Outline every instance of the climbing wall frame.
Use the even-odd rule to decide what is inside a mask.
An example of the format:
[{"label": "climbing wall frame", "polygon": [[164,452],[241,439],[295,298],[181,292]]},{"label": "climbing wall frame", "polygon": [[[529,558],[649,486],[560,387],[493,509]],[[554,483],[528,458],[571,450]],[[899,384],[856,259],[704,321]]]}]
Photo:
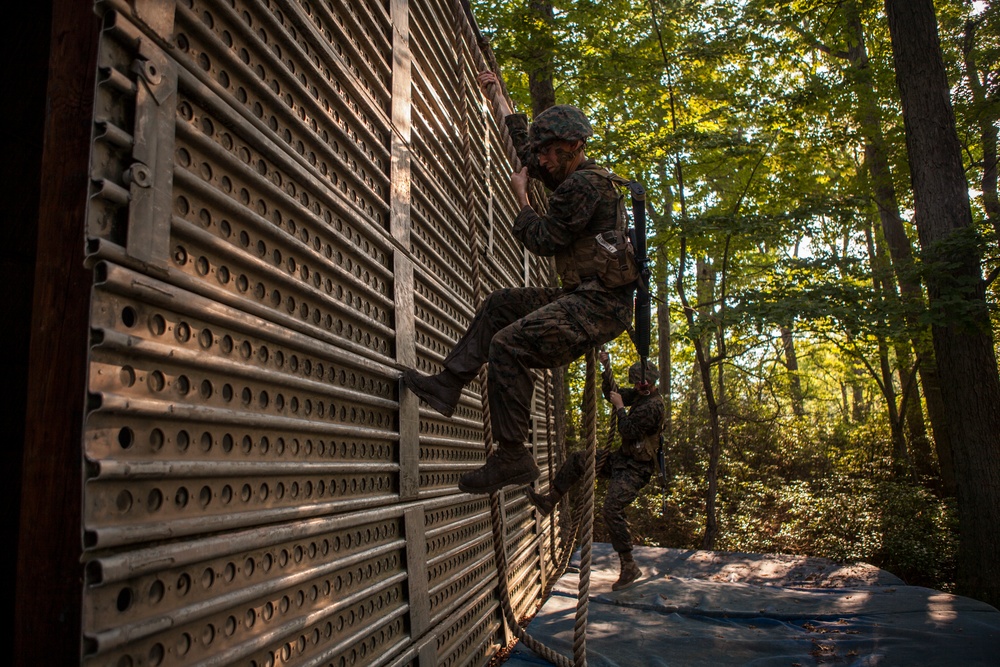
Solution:
[{"label": "climbing wall frame", "polygon": [[[400,367],[434,371],[474,313],[473,265],[478,261],[487,288],[552,282],[551,266],[525,254],[508,232],[516,208],[507,186],[509,147],[475,84],[475,45],[462,4],[449,0],[103,0],[95,7],[103,23],[95,101],[85,256],[93,273],[84,442],[82,663],[86,665],[483,665],[508,638],[499,611],[488,499],[457,493],[458,476],[484,461],[483,419],[479,385],[468,386],[454,418],[444,419],[397,386]],[[537,520],[521,493],[511,493],[504,504],[511,597],[519,617],[530,611],[554,565],[547,553],[562,546],[551,520]],[[551,377],[538,374],[532,446],[544,471],[553,450]]]}]

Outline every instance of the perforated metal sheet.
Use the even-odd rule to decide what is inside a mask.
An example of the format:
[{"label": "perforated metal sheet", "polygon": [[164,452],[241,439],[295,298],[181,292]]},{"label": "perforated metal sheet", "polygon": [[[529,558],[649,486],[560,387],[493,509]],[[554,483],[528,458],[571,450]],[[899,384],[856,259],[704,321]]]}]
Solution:
[{"label": "perforated metal sheet", "polygon": [[[473,315],[477,276],[485,288],[550,282],[552,267],[527,256],[508,232],[516,208],[505,182],[511,168],[500,131],[475,85],[476,55],[460,4],[448,1],[110,0],[96,4],[103,21],[95,110],[86,252],[94,273],[85,425],[83,663],[89,665],[479,665],[507,640],[499,612],[488,501],[456,492],[458,476],[484,460],[481,388],[468,386],[454,418],[444,419],[398,387],[399,368],[409,365],[433,373]],[[504,505],[511,595],[518,616],[530,611],[553,565],[546,555],[562,546],[550,519],[539,521],[521,495],[510,495]],[[551,455],[551,377],[538,374],[532,446],[543,469]]]}]

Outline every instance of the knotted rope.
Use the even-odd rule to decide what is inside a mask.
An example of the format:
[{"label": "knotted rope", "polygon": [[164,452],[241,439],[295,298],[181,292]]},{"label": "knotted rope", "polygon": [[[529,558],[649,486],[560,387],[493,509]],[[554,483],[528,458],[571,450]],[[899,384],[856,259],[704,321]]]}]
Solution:
[{"label": "knotted rope", "polygon": [[581,528],[582,534],[581,559],[576,617],[574,628],[574,667],[585,667],[587,663],[586,658],[586,628],[588,612],[593,531],[595,466],[597,435],[596,368],[596,351],[592,349],[586,354],[586,378],[584,394],[584,422],[587,447],[585,475],[583,481],[583,502],[584,512]]},{"label": "knotted rope", "polygon": [[[573,661],[531,637],[521,628],[511,605],[508,587],[508,569],[502,510],[503,490],[490,494],[490,508],[495,558],[498,575],[498,589],[502,613],[511,632],[530,649],[543,658],[561,667],[586,666],[586,634],[593,525],[594,467],[596,448],[596,392],[594,379],[596,354],[592,349],[587,356],[587,380],[585,394],[585,424],[588,446],[588,472],[585,479],[586,489],[581,509],[584,529],[581,557],[580,588],[574,631],[574,657]],[[488,45],[480,43],[471,22],[471,15],[464,0],[455,0],[453,4],[456,29],[454,35],[455,61],[462,78],[459,82],[461,112],[459,120],[465,156],[463,171],[467,196],[465,206],[475,304],[478,309],[486,297],[482,275],[480,246],[481,230],[473,204],[475,197],[474,167],[469,115],[470,101],[462,56],[467,53],[480,71],[497,70],[495,61],[487,62],[484,50],[490,56]],[[482,369],[479,374],[483,415],[484,443],[488,457],[492,450],[492,435],[486,370]],[[546,414],[550,477],[552,465],[551,411],[546,381]],[[500,127],[509,158],[514,165],[518,161],[505,127]],[[568,564],[574,545],[575,528],[559,561]],[[552,579],[557,579],[565,570],[565,564]],[[493,98],[493,109],[499,108],[498,100]]]},{"label": "knotted rope", "polygon": [[[507,582],[507,564],[502,511],[502,490],[491,494],[490,503],[495,561],[498,569],[498,589],[502,611],[509,627],[515,636],[539,656],[560,667],[586,667],[586,630],[589,608],[589,595],[592,554],[595,467],[597,437],[595,364],[596,354],[592,349],[586,356],[587,372],[584,394],[584,424],[587,444],[586,457],[587,462],[584,479],[582,502],[578,503],[573,524],[581,526],[582,532],[581,559],[577,606],[574,625],[573,661],[532,637],[519,626],[511,605]],[[572,551],[575,528],[571,532],[569,546],[564,552],[565,560],[560,569],[564,571]]]}]

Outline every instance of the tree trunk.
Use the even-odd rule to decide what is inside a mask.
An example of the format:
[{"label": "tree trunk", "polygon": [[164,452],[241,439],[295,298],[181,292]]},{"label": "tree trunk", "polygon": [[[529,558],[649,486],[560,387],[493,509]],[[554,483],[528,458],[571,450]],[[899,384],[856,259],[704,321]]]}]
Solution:
[{"label": "tree trunk", "polygon": [[797,417],[803,417],[805,414],[802,388],[792,328],[783,326],[780,329],[786,369],[788,373],[790,395],[793,413]]},{"label": "tree trunk", "polygon": [[712,353],[712,334],[713,328],[708,324],[713,320],[716,279],[716,273],[711,261],[705,255],[699,255],[696,261],[696,294],[698,317],[702,328],[701,337],[705,347],[706,356],[710,357]]},{"label": "tree trunk", "polygon": [[897,78],[901,94],[917,227],[928,271],[926,279],[933,318],[932,333],[947,420],[952,440],[960,531],[957,592],[1000,606],[1000,384],[978,248],[972,238],[972,218],[961,153],[937,31],[933,0],[885,0]]},{"label": "tree trunk", "polygon": [[[659,337],[659,352],[660,390],[665,406],[665,415],[664,432],[667,443],[673,443],[672,400],[672,334],[670,316],[669,295],[671,291],[669,283],[670,277],[669,265],[663,244],[657,247],[657,265],[663,273],[663,279],[658,289],[661,299],[657,306],[657,325]],[[669,185],[666,162],[661,162],[659,166],[661,182],[665,184],[662,214],[652,216],[656,223],[656,232],[671,229],[673,225],[673,190]]]},{"label": "tree trunk", "polygon": [[[805,413],[804,408],[804,402],[801,379],[799,372],[793,329],[793,323],[786,325],[779,325],[786,370],[788,374],[789,391],[794,417],[803,417]],[[800,245],[800,240],[796,240],[794,247],[793,256],[798,260]]]},{"label": "tree trunk", "polygon": [[721,456],[721,443],[722,439],[718,404],[715,398],[711,378],[711,365],[705,353],[704,347],[701,343],[696,341],[696,353],[705,391],[706,402],[709,414],[710,439],[709,456],[709,464],[707,472],[706,511],[705,531],[702,542],[702,549],[713,550],[718,533],[717,515],[716,511],[718,488],[718,473]]},{"label": "tree trunk", "polygon": [[963,44],[963,55],[965,72],[973,97],[973,102],[980,135],[983,162],[981,184],[984,209],[995,232],[1000,238],[1000,200],[998,196],[997,144],[998,136],[996,125],[996,114],[989,111],[991,107],[983,82],[980,78],[974,48],[976,34],[978,23],[970,20],[966,23]]},{"label": "tree trunk", "polygon": [[866,419],[868,412],[868,407],[865,399],[863,386],[856,376],[856,368],[852,378],[851,390],[852,388],[852,417],[855,423],[861,423]]},{"label": "tree trunk", "polygon": [[[903,420],[898,409],[893,374],[889,359],[889,349],[886,338],[882,333],[877,333],[876,337],[878,348],[880,380],[880,385],[886,405],[891,432],[892,446],[891,458],[893,463],[894,474],[898,476],[909,468],[906,443],[903,428]],[[884,304],[890,296],[888,286],[888,272],[884,256],[879,252],[875,243],[870,222],[864,230],[872,274],[873,291],[876,299]]]},{"label": "tree trunk", "polygon": [[907,439],[909,444],[910,460],[914,465],[914,469],[922,475],[934,472],[934,462],[920,404],[917,375],[913,373],[914,361],[908,345],[897,342],[895,346],[901,401],[900,409],[905,420]]},{"label": "tree trunk", "polygon": [[[846,381],[850,390],[851,420],[854,423],[860,423],[864,421],[867,416],[867,408],[864,393],[864,388],[859,376],[863,374],[863,370],[855,357],[848,361]],[[848,342],[853,344],[853,337],[848,333]]]},{"label": "tree trunk", "polygon": [[[931,456],[921,455],[916,457],[917,472],[922,478],[940,476],[947,494],[954,494],[954,477],[951,464],[951,449],[930,337],[926,326],[919,322],[917,314],[925,305],[922,288],[914,271],[911,242],[905,231],[888,159],[888,152],[882,126],[882,119],[868,58],[863,27],[856,2],[848,19],[848,28],[854,37],[852,47],[846,54],[851,67],[851,76],[858,99],[858,120],[865,143],[865,163],[871,180],[872,192],[878,210],[882,231],[888,246],[892,266],[903,302],[907,305],[907,322],[913,334],[911,343],[918,358],[918,370],[937,451],[939,470],[935,470]],[[926,443],[925,428],[915,425],[916,413],[908,415],[915,444]],[[919,401],[909,403],[918,409]]]},{"label": "tree trunk", "polygon": [[[672,335],[669,308],[669,294],[665,284],[661,288],[662,300],[657,307],[657,325],[659,336],[659,353],[658,357],[660,374],[660,393],[663,398],[665,407],[664,424],[664,432],[667,442],[672,442],[673,425],[672,420],[672,390],[671,353]],[[665,255],[661,248],[659,261],[665,264]]]},{"label": "tree trunk", "polygon": [[[939,479],[932,457],[918,392],[909,342],[905,337],[896,337],[893,341],[900,392],[899,419],[905,423],[907,438],[902,438],[903,446],[898,451],[897,462],[905,463],[906,473],[916,472],[921,479]],[[884,236],[876,230],[872,233],[870,251],[874,253],[874,268],[881,287],[881,298],[896,305],[901,302],[893,278],[890,260],[886,257]],[[905,316],[896,307],[888,309],[890,331],[903,331],[906,327]],[[909,447],[905,446],[908,438]]]},{"label": "tree trunk", "polygon": [[529,81],[529,94],[531,99],[533,118],[555,104],[555,98],[553,78],[554,68],[554,49],[555,43],[553,34],[554,14],[550,0],[530,0],[528,10],[532,18],[531,25],[537,28],[528,36],[529,52],[524,61]]},{"label": "tree trunk", "polygon": [[[696,288],[699,322],[705,329],[695,340],[696,353],[709,419],[709,464],[707,472],[708,486],[706,496],[706,525],[701,548],[709,550],[713,549],[718,532],[716,512],[719,461],[721,456],[721,436],[719,405],[723,399],[716,396],[712,380],[711,368],[712,346],[711,327],[707,326],[714,318],[714,306],[716,276],[713,265],[703,255],[699,255],[696,264]],[[689,317],[689,327],[694,329],[694,322]]]},{"label": "tree trunk", "polygon": [[888,346],[884,336],[877,336],[882,389],[887,408],[892,444],[891,457],[894,475],[900,476],[908,469],[906,441],[904,434],[903,425],[896,402],[896,392],[893,380],[893,375],[888,356]]},{"label": "tree trunk", "polygon": [[682,236],[676,287],[695,350],[698,374],[700,378],[709,418],[709,458],[705,510],[705,530],[702,542],[702,549],[713,549],[718,533],[716,510],[719,462],[721,457],[721,434],[718,403],[714,392],[711,369],[714,361],[709,350],[710,336],[698,333],[699,325],[706,325],[712,315],[712,296],[714,292],[714,273],[708,264],[699,258],[696,268],[696,291],[698,295],[697,307],[691,305],[686,293],[683,279],[686,270],[687,252],[686,240]]}]

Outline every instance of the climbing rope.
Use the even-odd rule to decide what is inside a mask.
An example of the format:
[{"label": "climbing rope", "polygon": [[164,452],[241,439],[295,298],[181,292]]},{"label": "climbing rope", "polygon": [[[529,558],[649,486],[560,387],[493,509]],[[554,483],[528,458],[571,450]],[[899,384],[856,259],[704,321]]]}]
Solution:
[{"label": "climbing rope", "polygon": [[[478,310],[486,296],[482,276],[479,227],[473,205],[475,196],[469,111],[468,83],[463,80],[459,82],[461,112],[459,120],[465,158],[463,169],[467,194],[465,208],[471,269],[472,273],[474,304]],[[520,628],[509,597],[506,554],[502,510],[502,491],[490,494],[490,509],[495,561],[497,565],[500,603],[505,622],[517,638],[542,657],[562,667],[569,667],[569,662],[562,656],[531,637]],[[489,406],[487,372],[485,367],[479,370],[478,378],[480,388],[484,441],[487,456],[491,456],[492,446],[491,413]],[[463,44],[458,36],[462,30],[456,30],[455,59],[459,65],[463,62],[461,56]],[[464,22],[464,13],[455,11],[456,24],[460,27]]]},{"label": "climbing rope", "polygon": [[574,667],[586,667],[586,628],[588,612],[593,531],[593,520],[596,444],[597,440],[596,413],[596,351],[592,349],[586,355],[586,364],[587,368],[584,395],[584,420],[587,448],[585,474],[583,481],[583,501],[584,511],[581,529],[582,533],[581,559],[576,617],[574,628]]},{"label": "climbing rope", "polygon": [[[553,453],[553,440],[552,433],[553,411],[552,404],[554,399],[552,395],[554,375],[550,368],[544,375],[544,396],[546,439],[547,479],[553,480],[556,472],[556,468]],[[555,514],[552,514],[553,525],[549,533],[550,542],[549,547],[549,553],[554,555],[557,551],[557,537],[554,524]],[[546,579],[546,589],[550,588],[553,579]],[[545,599],[544,593],[541,599]]]},{"label": "climbing rope", "polygon": [[[507,562],[502,511],[503,490],[490,494],[490,504],[494,551],[498,572],[498,590],[503,614],[513,634],[531,650],[541,657],[560,667],[586,667],[586,630],[589,607],[589,594],[592,553],[595,466],[597,435],[595,366],[596,353],[592,350],[587,353],[587,376],[584,393],[584,416],[587,450],[582,502],[578,504],[577,514],[574,518],[574,523],[582,528],[581,558],[577,606],[574,625],[573,660],[557,652],[531,636],[520,627],[511,605],[507,581]],[[571,554],[573,541],[565,552]],[[561,568],[564,572],[569,559]]]},{"label": "climbing rope", "polygon": [[[503,513],[503,490],[490,494],[490,513],[501,610],[511,632],[532,651],[559,667],[586,666],[586,633],[593,524],[594,470],[596,447],[596,392],[594,379],[596,352],[592,350],[587,354],[587,380],[585,394],[585,423],[588,447],[588,470],[585,481],[586,489],[580,511],[583,516],[583,542],[581,554],[580,588],[574,631],[574,661],[570,660],[527,634],[520,626],[513,610],[509,594],[507,557]],[[468,222],[468,240],[475,304],[478,309],[486,297],[482,275],[480,243],[481,233],[474,207],[475,188],[469,112],[470,104],[467,80],[459,84],[461,112],[459,121],[465,156],[463,171],[467,195],[464,207]],[[479,71],[498,69],[488,46],[477,39],[467,3],[462,0],[453,3],[456,27],[454,48],[457,70],[464,73],[462,54],[467,48]],[[481,391],[484,440],[487,456],[492,453],[491,417],[489,408],[487,375],[484,367],[478,375]],[[564,572],[574,548],[576,529],[575,525],[558,563],[564,563],[553,578],[553,583]],[[546,382],[546,413],[550,479],[552,474],[552,450],[550,401]],[[506,128],[502,126],[501,131],[511,163],[517,165],[517,158]],[[493,109],[499,108],[499,91],[494,89]]]}]

